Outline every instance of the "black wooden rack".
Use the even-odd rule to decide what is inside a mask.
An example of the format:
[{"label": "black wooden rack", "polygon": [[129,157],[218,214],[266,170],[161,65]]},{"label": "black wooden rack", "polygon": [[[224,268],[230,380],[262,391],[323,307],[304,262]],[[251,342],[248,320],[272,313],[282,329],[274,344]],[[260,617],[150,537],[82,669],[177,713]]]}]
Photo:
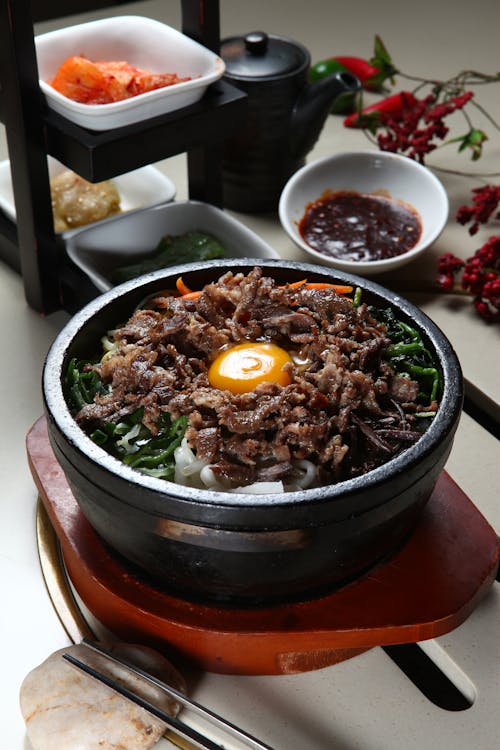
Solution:
[{"label": "black wooden rack", "polygon": [[[223,201],[220,154],[222,141],[239,123],[245,112],[246,95],[223,80],[213,83],[199,102],[174,112],[110,131],[94,132],[81,127],[49,109],[40,90],[34,40],[34,22],[102,7],[102,3],[77,0],[0,0],[0,119],[5,124],[16,211],[16,222],[12,222],[0,209],[0,258],[22,275],[27,303],[44,315],[61,308],[72,313],[99,293],[87,276],[70,261],[60,237],[54,233],[47,159],[49,154],[92,183],[108,179],[180,153],[187,153],[189,197],[221,206]],[[219,0],[181,0],[182,32],[218,54],[220,47]],[[108,6],[122,4],[109,0]]]}]

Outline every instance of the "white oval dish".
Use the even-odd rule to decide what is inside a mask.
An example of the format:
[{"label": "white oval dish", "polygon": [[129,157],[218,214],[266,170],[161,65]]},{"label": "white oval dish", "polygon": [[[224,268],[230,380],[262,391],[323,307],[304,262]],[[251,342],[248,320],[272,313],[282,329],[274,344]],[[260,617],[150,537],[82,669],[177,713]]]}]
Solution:
[{"label": "white oval dish", "polygon": [[[413,260],[427,249],[437,238],[445,226],[449,211],[448,197],[442,184],[429,169],[413,160],[401,155],[376,150],[338,153],[311,163],[299,170],[290,178],[282,192],[279,204],[279,215],[282,226],[293,241],[317,262],[360,275],[370,275],[392,270]],[[308,205],[317,200],[327,191],[345,191],[365,193],[378,193],[410,205],[418,212],[422,223],[422,232],[418,242],[411,250],[398,256],[374,261],[350,261],[338,259],[319,252],[308,245],[299,232],[298,225]]]},{"label": "white oval dish", "polygon": [[[149,165],[127,173],[111,178],[119,194],[121,211],[126,212],[174,200],[176,193],[176,186],[167,176],[154,166]],[[11,220],[16,221],[16,213],[9,159],[0,163],[0,207]],[[48,162],[49,177],[55,176],[69,169],[49,155]],[[62,232],[63,236],[67,232]]]},{"label": "white oval dish", "polygon": [[106,291],[114,286],[110,276],[117,266],[139,261],[154,250],[164,235],[179,235],[195,230],[213,234],[225,248],[225,264],[229,258],[279,258],[279,254],[256,234],[224,211],[208,203],[190,200],[166,204],[113,217],[88,227],[74,230],[65,235],[67,254],[89,277],[100,291]]}]

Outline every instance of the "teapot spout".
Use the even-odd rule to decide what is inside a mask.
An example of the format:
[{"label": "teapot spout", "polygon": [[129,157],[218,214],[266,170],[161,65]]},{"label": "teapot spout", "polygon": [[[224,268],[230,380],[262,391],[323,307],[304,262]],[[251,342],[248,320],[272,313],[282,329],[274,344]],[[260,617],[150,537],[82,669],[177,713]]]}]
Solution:
[{"label": "teapot spout", "polygon": [[315,144],[320,134],[326,119],[336,99],[342,94],[348,93],[354,94],[361,90],[361,82],[351,73],[342,71],[334,73],[305,87],[300,94],[294,108],[291,126],[291,138],[290,145],[293,155],[297,158],[304,158]]}]

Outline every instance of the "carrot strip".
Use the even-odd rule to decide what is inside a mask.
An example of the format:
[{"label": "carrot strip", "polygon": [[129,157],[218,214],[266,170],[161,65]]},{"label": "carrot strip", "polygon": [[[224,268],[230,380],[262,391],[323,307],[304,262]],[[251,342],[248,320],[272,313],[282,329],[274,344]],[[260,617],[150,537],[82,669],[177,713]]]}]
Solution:
[{"label": "carrot strip", "polygon": [[187,293],[182,295],[181,294],[181,299],[188,300],[192,300],[196,299],[201,295],[201,291],[191,291]]},{"label": "carrot strip", "polygon": [[[288,283],[279,287],[279,288],[290,289],[295,289],[301,287],[308,289],[314,289],[318,290],[327,289],[332,289],[339,294],[347,294],[353,292],[353,286],[339,285],[323,282],[307,282],[307,278],[299,281]],[[200,295],[202,291],[193,291],[183,282],[182,277],[178,277],[176,281],[176,287],[180,294],[182,299],[191,300],[197,299]]]},{"label": "carrot strip", "polygon": [[176,287],[180,294],[182,295],[189,294],[191,293],[191,289],[184,284],[182,277],[178,277],[176,281]]},{"label": "carrot strip", "polygon": [[304,286],[309,289],[315,289],[319,290],[324,289],[332,289],[339,294],[347,294],[353,292],[353,286],[331,284],[318,282],[319,283],[308,283]]},{"label": "carrot strip", "polygon": [[325,289],[332,289],[339,294],[347,294],[353,292],[353,286],[339,285],[323,282],[307,282],[307,278],[299,281],[286,284],[279,288],[283,288],[294,289],[302,286],[306,289],[314,289],[318,290]]},{"label": "carrot strip", "polygon": [[299,287],[303,285],[306,285],[307,279],[304,279],[299,281],[293,282],[291,282],[281,286],[280,288],[287,288],[291,289]]}]

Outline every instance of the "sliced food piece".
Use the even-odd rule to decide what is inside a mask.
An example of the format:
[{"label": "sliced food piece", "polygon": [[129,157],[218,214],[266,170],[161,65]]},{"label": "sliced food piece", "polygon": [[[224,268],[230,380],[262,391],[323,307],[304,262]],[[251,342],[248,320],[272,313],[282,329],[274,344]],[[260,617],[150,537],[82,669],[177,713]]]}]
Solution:
[{"label": "sliced food piece", "polygon": [[123,80],[108,72],[99,68],[95,63],[81,56],[71,56],[62,63],[51,83],[52,87],[63,95],[76,102],[87,104],[105,104],[121,100],[129,97],[127,90],[123,84]]},{"label": "sliced food piece", "polygon": [[[81,658],[85,648],[85,660],[136,692],[141,694],[173,716],[177,715],[180,706],[155,686],[148,686],[139,678],[129,675],[125,668],[96,654],[92,654],[83,646],[75,645],[56,651],[26,676],[20,688],[20,704],[29,740],[34,750],[115,750],[120,747],[129,750],[150,750],[165,732],[166,725],[160,720],[103,684],[75,668],[62,657],[65,652]],[[185,683],[173,666],[160,654],[150,648],[126,644],[118,644],[110,650],[185,693]]]},{"label": "sliced food piece", "polygon": [[135,67],[124,61],[92,61],[83,56],[76,55],[67,58],[58,69],[50,84],[58,92],[76,102],[87,104],[107,104],[119,101],[160,88],[191,80],[191,77],[180,77],[175,73],[154,73],[144,69]]},{"label": "sliced food piece", "polygon": [[53,177],[50,181],[52,207],[54,219],[54,227],[56,232],[64,231],[99,221],[120,212],[120,197],[117,189],[113,182],[108,180],[96,183],[90,183],[75,173],[68,170]]}]

